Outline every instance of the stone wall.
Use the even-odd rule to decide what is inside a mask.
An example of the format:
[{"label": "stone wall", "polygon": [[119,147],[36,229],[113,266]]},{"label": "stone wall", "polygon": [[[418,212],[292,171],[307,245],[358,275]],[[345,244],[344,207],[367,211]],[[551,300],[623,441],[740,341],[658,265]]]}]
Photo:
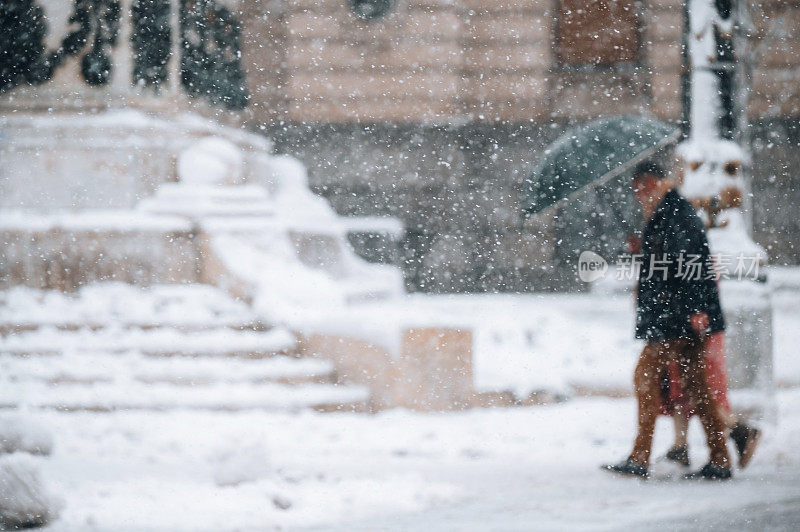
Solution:
[{"label": "stone wall", "polygon": [[467,119],[480,121],[505,120],[520,121],[529,118],[541,118],[546,111],[550,90],[548,72],[553,62],[552,39],[552,2],[547,0],[504,1],[468,0],[459,4],[456,14],[462,25],[460,42],[463,80],[460,97],[460,110]]},{"label": "stone wall", "polygon": [[[325,123],[356,122],[450,123],[541,120],[553,117],[583,118],[605,114],[647,111],[660,118],[674,120],[680,117],[681,38],[683,21],[682,0],[653,0],[637,3],[640,49],[635,62],[596,67],[560,64],[556,52],[560,13],[557,0],[396,0],[389,14],[368,22],[356,17],[345,0],[239,0],[243,24],[243,63],[247,66],[251,106],[247,115],[258,124],[280,121]],[[750,2],[751,50],[740,55],[753,63],[753,94],[747,107],[750,117],[800,116],[800,81],[794,73],[800,62],[800,7],[794,2],[762,0]]]},{"label": "stone wall", "polygon": [[71,291],[90,283],[113,281],[142,285],[199,282],[200,264],[193,233],[189,229],[172,230],[156,228],[136,228],[94,229],[88,222],[84,228],[55,227],[37,227],[34,221],[27,227],[1,227],[0,231],[3,247],[0,251],[0,289],[22,285],[39,289]]},{"label": "stone wall", "polygon": [[786,117],[800,117],[800,76],[796,73],[800,67],[800,3],[781,0],[762,0],[751,4],[750,12],[753,25],[753,38],[751,42],[751,60],[753,67],[751,86],[752,92],[749,97],[748,114],[752,117],[771,119]]},{"label": "stone wall", "polygon": [[[648,112],[668,121],[680,118],[680,38],[682,21],[681,0],[652,0],[640,4],[642,50],[637,63],[589,69],[567,67],[556,62],[554,38],[558,20],[554,0],[396,0],[389,16],[367,23],[354,16],[346,0],[229,0],[225,4],[238,8],[243,25],[243,59],[251,96],[246,118],[276,142],[277,152],[296,154],[309,167],[312,186],[343,214],[391,214],[404,220],[408,229],[400,254],[409,288],[434,291],[485,290],[522,291],[576,287],[568,254],[559,243],[564,228],[523,224],[518,216],[521,185],[542,148],[573,122],[620,112]],[[753,4],[753,89],[748,109],[754,126],[754,224],[757,240],[766,246],[776,262],[798,262],[800,255],[792,243],[800,228],[796,219],[797,179],[791,172],[798,159],[797,123],[800,116],[800,79],[796,74],[800,58],[800,7],[795,3],[765,0]],[[42,206],[119,207],[151,192],[156,182],[173,179],[173,160],[164,154],[143,165],[138,154],[171,150],[168,136],[151,134],[144,138],[144,147],[127,147],[133,154],[127,165],[121,156],[103,154],[104,166],[82,161],[83,181],[94,182],[94,173],[103,174],[99,186],[86,187],[71,178],[69,188],[23,187],[32,198],[21,198],[19,183],[1,182],[2,204],[28,207],[44,197]],[[170,62],[171,81],[159,95],[142,93],[130,84],[129,31],[124,16],[112,81],[107,88],[88,88],[78,80],[74,61],[61,68],[52,84],[18,88],[0,98],[4,139],[21,140],[12,123],[19,109],[39,109],[44,101],[58,100],[68,108],[80,100],[91,110],[95,104],[187,109],[186,99],[178,88],[176,55]],[[57,153],[34,154],[21,150],[4,167],[30,180],[60,160],[73,161]],[[43,4],[63,16],[52,18],[53,38],[63,35],[67,9],[53,0]],[[69,140],[54,129],[52,145],[67,149],[72,143],[95,146],[80,134]],[[45,133],[34,123],[25,137],[35,140]],[[115,135],[124,133],[126,122],[109,124]],[[80,87],[81,99],[69,98]],[[117,172],[129,181],[108,177]],[[7,141],[0,147],[8,160]]]},{"label": "stone wall", "polygon": [[[582,285],[575,278],[572,248],[581,235],[569,233],[588,226],[582,219],[593,206],[585,204],[564,214],[574,218],[551,225],[522,224],[519,213],[522,184],[543,148],[570,125],[566,121],[540,124],[470,124],[450,126],[328,124],[321,126],[283,124],[267,130],[279,152],[296,155],[308,166],[311,186],[316,192],[327,198],[341,215],[392,215],[404,220],[407,230],[400,254],[408,289],[438,292],[463,291],[579,290]],[[800,165],[800,120],[764,121],[751,127],[753,142],[754,238],[769,251],[772,264],[800,263],[800,252],[795,245],[800,228],[796,213],[800,198],[800,178],[790,170]],[[619,247],[615,242],[602,242],[602,249],[611,254]],[[594,200],[589,195],[582,202]]]},{"label": "stone wall", "polygon": [[296,155],[308,166],[311,188],[328,199],[341,215],[393,215],[403,220],[407,229],[400,253],[408,289],[438,292],[463,291],[523,291],[574,288],[570,267],[559,267],[551,228],[521,221],[519,210],[521,190],[537,155],[565,128],[567,124],[521,125],[499,125],[473,124],[449,127],[405,125],[341,125],[277,127],[266,132],[276,141],[276,151]]},{"label": "stone wall", "polygon": [[240,2],[243,22],[243,62],[247,66],[251,107],[247,114],[255,123],[296,122],[334,123],[351,122],[449,123],[542,120],[553,116],[578,117],[648,109],[661,118],[676,119],[680,115],[679,83],[682,10],[680,0],[649,1],[639,15],[642,48],[637,62],[590,69],[560,65],[555,59],[553,42],[558,20],[553,0],[462,0],[396,0],[390,13],[372,22],[361,20],[351,12],[349,2],[337,0],[252,0]]},{"label": "stone wall", "polygon": [[[558,3],[553,0],[397,0],[391,14],[367,23],[351,14],[348,2],[295,0],[262,2],[259,22],[248,21],[251,42],[245,42],[245,63],[266,62],[253,89],[252,123],[276,141],[276,151],[296,155],[309,167],[312,186],[343,214],[389,214],[404,219],[408,230],[400,251],[409,290],[437,291],[578,289],[571,260],[576,240],[568,244],[571,220],[562,217],[556,224],[523,224],[518,216],[521,187],[540,151],[571,124],[603,115],[627,112],[648,113],[676,123],[681,113],[681,36],[683,20],[682,0],[653,0],[638,4],[641,46],[637,62],[597,68],[579,68],[558,63],[555,43],[559,19]],[[798,182],[788,170],[800,154],[796,139],[800,105],[800,79],[795,74],[799,60],[800,8],[794,3],[765,0],[752,3],[753,37],[747,57],[751,62],[753,90],[746,111],[753,125],[754,226],[757,240],[769,249],[774,263],[797,262],[800,258],[792,243],[800,228],[791,213],[797,204]],[[262,54],[253,44],[262,27],[273,40]],[[564,214],[566,218],[584,216],[591,204]],[[605,242],[606,251],[616,250],[615,243]]]}]

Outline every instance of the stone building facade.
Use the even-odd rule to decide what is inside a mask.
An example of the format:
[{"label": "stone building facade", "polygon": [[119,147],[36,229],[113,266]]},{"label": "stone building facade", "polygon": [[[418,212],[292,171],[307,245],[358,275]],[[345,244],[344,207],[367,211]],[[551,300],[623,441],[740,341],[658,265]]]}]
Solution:
[{"label": "stone building facade", "polygon": [[[575,0],[409,0],[392,2],[388,13],[371,21],[357,17],[349,0],[293,0],[281,2],[257,0],[246,3],[245,63],[252,64],[248,73],[253,116],[262,121],[345,123],[393,122],[425,124],[480,123],[545,121],[560,116],[576,118],[649,107],[658,116],[670,118],[679,116],[680,45],[682,14],[680,1],[648,2],[647,10],[634,0],[611,2],[579,2]],[[599,49],[576,50],[575,42],[592,42],[590,34],[602,34]]]},{"label": "stone building facade", "polygon": [[[528,290],[574,287],[570,250],[559,250],[560,232],[552,223],[524,224],[518,215],[520,190],[539,152],[571,124],[602,115],[631,112],[646,113],[677,124],[681,118],[681,44],[683,9],[681,0],[614,1],[540,0],[405,0],[366,2],[388,11],[367,21],[356,13],[359,2],[344,0],[254,0],[245,2],[243,43],[250,95],[248,120],[275,140],[277,150],[297,156],[309,166],[313,187],[344,214],[391,214],[404,220],[408,229],[397,259],[404,264],[410,290]],[[745,105],[752,139],[755,236],[771,251],[773,262],[798,262],[800,254],[792,244],[799,232],[794,212],[798,201],[798,180],[789,170],[800,158],[796,140],[800,113],[800,7],[790,2],[767,0],[748,5],[746,61],[752,88]]]},{"label": "stone building facade", "polygon": [[[38,110],[42,101],[60,101],[58,111],[69,108],[138,107],[146,109],[193,108],[230,123],[243,121],[272,139],[277,151],[297,156],[309,167],[312,186],[343,214],[399,216],[406,224],[406,236],[398,246],[364,248],[364,252],[403,264],[410,290],[530,290],[573,286],[573,249],[563,242],[579,224],[567,222],[592,210],[584,204],[552,221],[523,222],[518,214],[521,188],[540,151],[570,125],[602,115],[630,112],[647,113],[676,124],[681,118],[681,40],[683,16],[681,0],[241,0],[98,0],[96,4],[132,13],[154,8],[153,18],[122,17],[122,24],[103,40],[88,39],[80,53],[61,54],[51,83],[7,89],[0,100],[0,110],[12,118],[21,109]],[[750,98],[740,102],[752,125],[747,131],[752,154],[755,238],[771,252],[773,262],[799,262],[800,252],[792,245],[800,228],[795,213],[800,191],[793,169],[800,163],[798,136],[800,107],[800,6],[795,2],[764,0],[749,2],[743,31],[749,42],[743,58],[749,70]],[[63,0],[36,0],[52,14],[44,50],[59,51],[70,34],[64,28],[92,32],[104,26],[67,23],[70,11],[90,4]],[[181,36],[163,46],[141,48],[134,55],[117,53],[124,46],[138,47],[143,29]],[[92,74],[105,56],[117,57],[106,79],[86,90],[86,73]],[[246,91],[236,90],[239,77],[246,79]],[[149,20],[152,27],[137,27],[137,21]],[[186,76],[193,71],[204,71],[204,77]]]}]

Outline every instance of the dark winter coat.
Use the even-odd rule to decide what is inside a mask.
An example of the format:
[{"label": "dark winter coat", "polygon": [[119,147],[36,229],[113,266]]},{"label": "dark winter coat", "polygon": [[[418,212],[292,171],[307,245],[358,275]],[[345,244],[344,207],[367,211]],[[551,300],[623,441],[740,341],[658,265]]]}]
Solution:
[{"label": "dark winter coat", "polygon": [[693,314],[704,312],[709,316],[709,333],[724,331],[724,323],[716,281],[713,276],[713,266],[703,224],[694,207],[674,189],[667,192],[646,226],[642,236],[641,259],[637,295],[636,337],[652,341],[694,336],[689,320]]}]

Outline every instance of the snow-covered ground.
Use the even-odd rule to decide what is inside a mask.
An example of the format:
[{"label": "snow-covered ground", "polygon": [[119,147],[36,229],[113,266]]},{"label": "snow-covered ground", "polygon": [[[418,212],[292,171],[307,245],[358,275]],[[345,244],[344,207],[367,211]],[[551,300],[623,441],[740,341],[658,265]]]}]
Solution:
[{"label": "snow-covered ground", "polygon": [[[363,334],[357,329],[362,320],[386,324],[384,331],[394,331],[399,324],[432,326],[438,324],[467,327],[474,331],[474,370],[476,390],[484,392],[512,391],[519,399],[540,391],[567,396],[584,391],[618,394],[630,390],[632,369],[643,343],[633,338],[634,307],[631,295],[593,293],[589,294],[533,294],[411,295],[399,300],[363,304],[339,318],[345,331]],[[173,351],[180,347],[195,352],[221,350],[283,350],[294,340],[283,328],[264,332],[227,330],[259,322],[259,316],[245,305],[235,301],[217,289],[201,285],[153,287],[145,291],[118,283],[103,283],[84,287],[77,298],[59,293],[19,288],[0,293],[0,327],[23,329],[34,324],[44,327],[34,332],[23,331],[0,339],[0,351],[19,353],[65,350],[80,351],[80,361],[95,364],[86,357],[88,351]],[[790,269],[778,275],[773,296],[775,378],[780,386],[800,386],[800,269]],[[162,326],[163,329],[140,330],[136,326]],[[69,326],[85,328],[74,330],[56,330]]]},{"label": "snow-covered ground", "polygon": [[[537,391],[561,392],[568,395],[580,389],[614,392],[630,390],[633,368],[643,344],[633,338],[634,316],[634,301],[631,295],[572,294],[487,294],[480,295],[410,296],[410,314],[421,315],[427,312],[447,316],[451,322],[471,326],[475,334],[474,358],[476,386],[479,391],[512,391],[520,398]],[[774,328],[773,346],[776,381],[783,386],[800,386],[800,278],[797,286],[776,287],[772,297]]]},{"label": "snow-covered ground", "polygon": [[[350,530],[508,530],[641,529],[646,525],[702,524],[731,519],[738,510],[753,507],[754,522],[741,521],[735,529],[758,527],[773,504],[778,524],[798,517],[800,489],[800,389],[779,392],[780,424],[767,429],[762,446],[750,467],[728,484],[692,483],[676,480],[641,481],[612,477],[598,469],[598,464],[623,457],[630,448],[634,425],[634,405],[631,399],[577,399],[561,404],[524,408],[475,410],[446,414],[425,414],[396,410],[375,415],[302,413],[290,414],[249,411],[230,413],[189,411],[97,413],[42,413],[39,420],[53,428],[58,442],[51,458],[37,458],[54,491],[66,499],[61,518],[51,526],[53,530],[256,530],[310,528]],[[705,456],[699,427],[692,427],[693,463],[700,465]],[[655,449],[662,452],[669,443],[669,423],[659,423]]]},{"label": "snow-covered ground", "polygon": [[[669,477],[645,482],[612,477],[597,469],[600,463],[621,459],[630,450],[636,410],[632,398],[580,398],[538,407],[482,409],[440,415],[394,410],[375,415],[247,410],[232,412],[176,409],[164,411],[62,412],[52,410],[30,413],[31,418],[54,431],[54,451],[50,457],[34,457],[53,492],[63,497],[63,511],[51,530],[257,530],[288,529],[381,530],[550,530],[693,529],[700,528],[793,530],[800,524],[800,414],[800,337],[800,297],[792,286],[779,289],[774,295],[776,374],[783,387],[777,394],[777,425],[766,425],[764,442],[751,466],[728,484],[690,484]],[[480,390],[514,390],[519,396],[537,390],[560,391],[573,396],[583,386],[596,390],[630,390],[631,371],[640,345],[631,338],[633,311],[629,296],[581,295],[505,295],[411,296],[386,319],[445,315],[450,322],[475,326],[475,382]],[[701,466],[706,455],[701,430],[695,425],[691,430],[692,462]],[[670,443],[670,424],[663,419],[658,426],[655,451],[662,453]],[[138,321],[141,309],[124,308],[116,318]],[[198,308],[193,325],[215,318]],[[669,468],[657,463],[658,475],[667,477]],[[227,317],[228,307],[219,302],[219,318]]]},{"label": "snow-covered ground", "polygon": [[415,310],[432,309],[457,323],[471,326],[475,335],[474,356],[475,386],[480,391],[511,391],[520,399],[533,392],[544,391],[569,395],[577,388],[586,387],[601,390],[617,391],[630,388],[632,368],[642,344],[633,338],[633,301],[627,296],[608,297],[583,294],[529,294],[523,295],[488,294],[482,295],[411,296],[410,306]]}]

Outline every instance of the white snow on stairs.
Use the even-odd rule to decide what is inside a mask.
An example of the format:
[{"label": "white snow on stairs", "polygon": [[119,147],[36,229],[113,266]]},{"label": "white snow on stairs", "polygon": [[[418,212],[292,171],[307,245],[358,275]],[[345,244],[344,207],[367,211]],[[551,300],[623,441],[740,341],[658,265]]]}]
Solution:
[{"label": "white snow on stairs", "polygon": [[297,356],[295,336],[281,327],[271,328],[261,323],[248,307],[212,287],[201,285],[157,286],[146,289],[115,283],[91,285],[72,295],[18,288],[0,292],[0,408],[47,408],[97,411],[187,408],[223,410],[258,409],[292,411],[307,408],[328,411],[367,409],[368,391],[360,386],[338,386],[331,362]]}]

